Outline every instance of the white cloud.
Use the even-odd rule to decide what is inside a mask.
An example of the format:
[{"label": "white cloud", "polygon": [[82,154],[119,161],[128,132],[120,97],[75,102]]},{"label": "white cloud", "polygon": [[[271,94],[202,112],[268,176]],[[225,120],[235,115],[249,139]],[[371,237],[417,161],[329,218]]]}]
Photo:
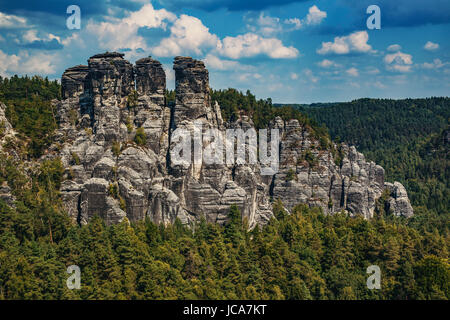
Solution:
[{"label": "white cloud", "polygon": [[349,75],[355,77],[359,76],[359,73],[357,69],[353,67],[348,69],[347,68],[346,73]]},{"label": "white cloud", "polygon": [[432,63],[428,63],[426,62],[421,65],[423,68],[428,69],[439,69],[445,66],[450,64],[450,63],[446,62],[444,63],[439,59],[434,59]]},{"label": "white cloud", "polygon": [[41,40],[37,35],[37,30],[29,30],[25,32],[22,38],[27,42],[29,43],[35,41]]},{"label": "white cloud", "polygon": [[296,30],[301,29],[303,25],[302,21],[300,19],[296,18],[288,18],[290,19],[285,19],[284,22],[286,24],[292,24],[295,31]]},{"label": "white cloud", "polygon": [[424,48],[425,50],[432,51],[437,50],[439,48],[439,44],[431,42],[432,41],[428,41],[425,45]]},{"label": "white cloud", "polygon": [[317,65],[323,68],[338,67],[340,67],[341,66],[333,61],[326,59],[323,60],[317,63]]},{"label": "white cloud", "polygon": [[0,28],[20,28],[27,27],[27,21],[25,18],[14,15],[8,15],[1,12],[0,13]]},{"label": "white cloud", "polygon": [[175,22],[170,29],[171,33],[169,37],[162,40],[159,45],[152,50],[153,54],[157,56],[163,56],[163,57],[179,55],[183,53],[190,53],[201,54],[203,48],[213,48],[218,46],[220,41],[216,35],[210,33],[208,28],[204,26],[201,20],[198,18],[182,14]]},{"label": "white cloud", "polygon": [[327,16],[327,14],[325,11],[321,11],[316,5],[312,5],[314,6],[310,7],[308,13],[306,17],[302,19],[296,18],[285,19],[284,22],[286,24],[293,25],[293,30],[297,30],[302,28],[305,26],[319,25]]},{"label": "white cloud", "polygon": [[166,82],[168,83],[175,80],[175,71],[174,71],[172,66],[167,65],[163,65],[163,68],[165,72],[166,76]]},{"label": "white cloud", "polygon": [[161,28],[166,30],[167,24],[166,20],[172,22],[176,20],[176,15],[164,9],[155,10],[151,4],[148,4],[143,6],[140,10],[131,13],[127,18],[123,19],[123,23],[132,25],[134,24],[140,27],[155,28]]},{"label": "white cloud", "polygon": [[313,5],[313,6],[309,8],[309,11],[306,18],[306,24],[309,25],[315,25],[319,24],[327,17],[327,13],[325,11],[321,11],[316,5]]},{"label": "white cloud", "polygon": [[322,42],[322,47],[316,50],[318,54],[347,54],[353,52],[363,53],[372,51],[372,47],[367,43],[369,36],[366,31],[358,31],[360,32],[355,32],[347,36],[335,37],[333,42]]},{"label": "white cloud", "polygon": [[401,46],[397,44],[393,44],[387,47],[387,51],[393,52],[398,51],[402,50],[401,49]]},{"label": "white cloud", "polygon": [[304,69],[303,72],[306,77],[313,83],[317,83],[319,80],[319,78],[315,76],[314,76],[313,72],[309,69]]},{"label": "white cloud", "polygon": [[292,73],[294,72],[290,73],[290,76],[291,80],[297,80],[299,77],[300,76],[296,73]]},{"label": "white cloud", "polygon": [[384,59],[384,61],[386,65],[387,70],[401,72],[407,72],[411,71],[411,68],[413,63],[412,59],[412,55],[404,53],[400,52],[401,51],[391,54],[387,54]]},{"label": "white cloud", "polygon": [[257,19],[251,18],[247,18],[247,27],[250,31],[261,34],[265,36],[269,36],[279,32],[284,31],[280,23],[280,18],[274,17],[264,15],[264,12],[261,12]]},{"label": "white cloud", "polygon": [[262,78],[262,75],[258,73],[243,73],[238,76],[239,81],[244,82],[246,82],[250,80],[250,79],[254,79],[258,80]]},{"label": "white cloud", "polygon": [[5,77],[9,76],[9,74],[7,73],[10,69],[17,68],[20,58],[16,55],[9,55],[5,54],[1,49],[0,52],[0,76]]},{"label": "white cloud", "polygon": [[86,39],[92,38],[93,35],[99,48],[107,50],[118,50],[124,48],[128,48],[133,51],[126,56],[133,56],[135,51],[139,49],[150,51],[144,38],[138,34],[139,27],[167,29],[167,22],[175,21],[176,15],[164,9],[156,10],[151,4],[147,4],[137,11],[131,13],[123,19],[111,18],[106,22],[97,23],[91,20],[87,24],[86,28],[82,31],[81,36],[74,35],[61,41],[65,46],[77,40],[79,47],[84,47]]},{"label": "white cloud", "polygon": [[205,63],[207,68],[215,69],[220,70],[226,70],[237,69],[242,67],[237,61],[227,60],[221,59],[216,56],[212,54],[208,54],[203,60]]},{"label": "white cloud", "polygon": [[46,42],[54,40],[54,39],[61,43],[61,38],[58,36],[49,33],[44,36],[40,36],[38,35],[38,31],[34,29],[29,29],[31,30],[28,30],[23,34],[22,39],[24,43],[31,43],[35,41],[46,41]]},{"label": "white cloud", "polygon": [[308,14],[303,19],[295,18],[284,19],[281,23],[280,18],[268,16],[263,13],[262,11],[256,19],[252,17],[248,18],[246,16],[247,23],[247,27],[252,33],[256,33],[265,36],[270,36],[282,32],[287,32],[300,29],[306,26],[318,25],[327,17],[327,13],[325,11],[321,11],[316,5],[309,8]]},{"label": "white cloud", "polygon": [[56,66],[55,64],[58,60],[56,54],[34,53],[36,54],[31,55],[26,51],[22,51],[18,53],[18,55],[13,54],[9,55],[0,50],[0,75],[5,76],[10,76],[14,74],[51,74],[56,72]]},{"label": "white cloud", "polygon": [[297,49],[291,46],[289,47],[284,46],[280,40],[276,38],[264,38],[256,34],[248,33],[243,35],[239,35],[235,37],[228,36],[224,38],[217,48],[222,55],[233,59],[238,59],[244,57],[252,57],[257,55],[264,54],[272,58],[278,59],[289,58],[294,58],[298,56],[299,52]]}]

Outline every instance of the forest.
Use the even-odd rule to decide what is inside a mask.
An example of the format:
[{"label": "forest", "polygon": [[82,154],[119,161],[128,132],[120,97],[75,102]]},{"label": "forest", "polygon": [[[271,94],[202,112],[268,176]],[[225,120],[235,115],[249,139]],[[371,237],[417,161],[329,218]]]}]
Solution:
[{"label": "forest", "polygon": [[[389,215],[384,209],[384,199],[379,199],[374,218],[369,221],[341,213],[328,217],[318,209],[298,205],[289,215],[278,200],[273,205],[274,217],[267,226],[250,230],[236,207],[230,207],[229,221],[223,226],[200,221],[189,229],[178,221],[171,225],[157,225],[148,220],[132,223],[126,221],[107,227],[99,217],[82,226],[74,224],[63,210],[58,191],[63,178],[64,169],[60,160],[36,160],[45,149],[55,129],[54,114],[50,100],[60,97],[59,84],[38,77],[28,78],[15,78],[0,80],[0,100],[7,105],[6,115],[20,135],[21,143],[6,141],[0,154],[0,186],[8,185],[16,200],[13,208],[0,199],[0,299],[305,299],[371,299],[375,300],[398,299],[450,299],[450,266],[448,258],[448,198],[438,196],[434,202],[416,192],[415,204],[416,216],[409,220]],[[212,99],[220,102],[224,119],[232,119],[242,112],[254,116],[256,126],[263,126],[275,116],[298,118],[328,144],[329,136],[326,129],[304,113],[290,106],[280,108],[273,105],[271,100],[258,100],[249,92],[244,94],[234,89],[212,91]],[[441,172],[442,160],[430,165],[426,157],[448,160],[448,146],[442,145],[445,121],[440,128],[433,127],[416,138],[421,147],[413,150],[416,157],[414,171],[423,165],[421,173],[413,172],[420,188],[429,188],[428,179],[444,183],[448,189],[448,166]],[[368,290],[366,268],[377,264],[381,269],[381,290]],[[68,290],[66,268],[77,264],[81,270],[81,290]],[[409,165],[396,167],[396,158],[402,155],[393,153],[381,159],[393,159],[388,174],[406,174]],[[382,135],[387,152],[402,140]],[[364,115],[353,114],[356,131],[364,127]],[[440,104],[443,109],[448,108],[448,100],[436,100],[427,104]],[[335,136],[337,131],[330,125],[330,135]],[[167,92],[168,102],[173,101],[171,93]],[[376,154],[375,149],[368,153],[369,158]],[[339,136],[346,142],[343,130]]]},{"label": "forest", "polygon": [[382,166],[386,171],[387,180],[393,180],[401,182],[407,190],[415,211],[415,216],[412,222],[424,225],[430,224],[429,229],[433,226],[442,226],[447,229],[450,219],[450,157],[449,152],[450,142],[449,138],[450,98],[429,98],[425,99],[407,99],[401,100],[379,99],[361,99],[346,103],[302,105],[290,105],[306,114],[318,123],[327,127],[333,140],[346,142],[357,147],[367,158]]}]

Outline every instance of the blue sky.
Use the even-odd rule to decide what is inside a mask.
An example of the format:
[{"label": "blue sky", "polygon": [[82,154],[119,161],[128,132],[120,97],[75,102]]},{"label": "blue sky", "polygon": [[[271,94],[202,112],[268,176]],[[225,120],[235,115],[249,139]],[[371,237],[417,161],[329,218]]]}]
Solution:
[{"label": "blue sky", "polygon": [[[217,0],[112,0],[104,1],[82,0],[52,0],[48,1],[22,0],[0,0],[0,76],[37,74],[58,80],[65,69],[78,64],[85,64],[88,56],[105,51],[122,51],[131,62],[150,55],[162,62],[166,70],[169,88],[174,88],[173,56],[187,55],[204,60],[210,72],[210,84],[214,89],[233,87],[244,91],[249,89],[260,98],[270,97],[277,103],[303,103],[337,101],[349,101],[360,97],[390,98],[450,96],[450,0],[337,0],[333,1],[319,0]],[[73,3],[81,8],[81,30],[69,30],[66,26],[66,8]],[[373,3],[381,8],[381,30],[368,30],[366,8]]]}]

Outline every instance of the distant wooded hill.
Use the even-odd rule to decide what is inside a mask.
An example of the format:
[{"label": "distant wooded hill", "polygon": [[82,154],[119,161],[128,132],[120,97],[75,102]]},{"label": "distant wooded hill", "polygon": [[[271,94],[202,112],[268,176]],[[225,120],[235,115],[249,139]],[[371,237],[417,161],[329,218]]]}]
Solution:
[{"label": "distant wooded hill", "polygon": [[[450,97],[434,97],[433,98],[396,100],[388,99],[361,99],[349,102],[339,103],[318,103],[309,105],[295,104],[288,105],[306,114],[320,125],[326,126],[332,138],[336,141],[343,141],[356,146],[369,159],[386,168],[387,180],[399,180],[406,188],[418,214],[429,210],[428,215],[439,214],[447,217],[443,222],[448,226],[448,213],[450,208],[449,170],[450,166],[449,153],[449,141]],[[273,104],[278,107],[287,105]]]}]

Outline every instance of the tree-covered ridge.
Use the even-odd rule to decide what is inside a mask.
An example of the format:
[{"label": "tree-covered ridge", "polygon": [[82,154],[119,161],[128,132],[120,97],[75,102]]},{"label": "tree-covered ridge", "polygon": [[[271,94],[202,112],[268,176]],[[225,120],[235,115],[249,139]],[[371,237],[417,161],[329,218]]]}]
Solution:
[{"label": "tree-covered ridge", "polygon": [[387,99],[361,99],[347,103],[343,103],[308,106],[297,106],[297,108],[328,127],[332,138],[356,145],[358,149],[364,153],[366,157],[385,168],[387,179],[400,181],[406,188],[417,213],[437,218],[436,214],[444,215],[442,222],[447,227],[450,212],[449,159],[449,142],[447,138],[450,115],[450,98],[428,98],[422,99],[391,100]]},{"label": "tree-covered ridge", "polygon": [[[399,221],[387,221],[378,217],[370,221],[341,214],[326,216],[318,210],[299,206],[288,216],[279,206],[275,207],[276,218],[261,230],[246,231],[246,225],[240,222],[239,210],[231,207],[231,221],[225,226],[201,222],[191,230],[177,223],[168,226],[156,225],[147,220],[131,225],[127,221],[107,227],[99,217],[85,226],[68,225],[59,229],[58,237],[33,231],[33,213],[17,213],[0,202],[3,217],[0,221],[0,299],[445,299],[449,299],[450,267],[448,261],[448,238],[436,232],[423,234]],[[381,290],[369,290],[366,286],[366,270],[371,264],[381,267]],[[66,287],[67,267],[75,264],[81,268],[81,290],[70,290]]]},{"label": "tree-covered ridge", "polygon": [[367,98],[341,103],[305,106],[298,106],[297,108],[310,116],[318,122],[326,124],[332,138],[336,138],[356,146],[363,152],[390,145],[406,145],[416,138],[425,137],[430,134],[439,132],[447,127],[450,116],[450,98],[406,99],[402,100],[382,99],[371,99]]},{"label": "tree-covered ridge", "polygon": [[14,76],[10,78],[0,78],[0,102],[2,102],[7,106],[6,115],[11,124],[22,136],[22,141],[27,144],[28,156],[35,158],[39,157],[50,144],[52,140],[52,134],[57,127],[55,116],[55,111],[50,101],[54,99],[60,98],[60,85],[56,80],[52,81],[37,76],[29,77],[28,76],[22,77]]},{"label": "tree-covered ridge", "polygon": [[[218,90],[211,89],[210,92],[212,103],[218,102],[223,120],[230,123],[236,121],[242,114],[252,119],[256,129],[261,129],[268,128],[271,121],[278,116],[284,120],[297,119],[300,124],[308,128],[318,140],[321,139],[324,147],[331,147],[331,142],[327,130],[324,126],[320,126],[304,113],[291,106],[276,107],[272,102],[272,98],[264,99],[257,99],[248,89],[245,93],[233,88]],[[175,91],[171,90],[166,90],[166,100],[169,104],[175,102]]]},{"label": "tree-covered ridge", "polygon": [[[445,299],[449,298],[450,273],[448,259],[449,233],[442,220],[420,220],[420,216],[405,220],[386,215],[381,199],[374,219],[369,221],[340,214],[326,216],[316,209],[299,206],[288,216],[278,201],[274,207],[275,219],[262,229],[247,230],[246,222],[241,222],[240,213],[235,207],[230,208],[229,222],[224,226],[200,222],[190,230],[177,222],[173,225],[165,226],[143,221],[130,225],[127,221],[107,227],[99,217],[83,227],[73,224],[62,209],[59,192],[64,170],[60,159],[24,162],[31,149],[21,147],[22,139],[28,139],[29,130],[53,119],[50,113],[42,113],[42,117],[27,117],[36,113],[12,105],[26,122],[23,129],[17,121],[14,126],[22,134],[16,142],[10,141],[2,149],[11,153],[0,152],[0,186],[8,186],[16,202],[13,208],[0,199],[0,299]],[[308,119],[293,108],[269,109],[270,101],[254,103],[249,92],[242,113],[250,115],[260,114],[261,124],[269,118],[262,110],[290,118]],[[382,290],[368,290],[366,286],[366,267],[377,264],[382,270]],[[71,264],[81,267],[81,290],[69,290],[66,285],[67,269]],[[245,95],[231,93],[222,97],[223,108],[232,110],[234,99]],[[436,149],[437,137],[423,148],[424,152],[444,152]],[[26,98],[14,97],[11,101],[30,100]],[[47,104],[52,95],[42,100]],[[30,102],[29,107],[33,110],[36,105]]]},{"label": "tree-covered ridge", "polygon": [[[277,201],[274,207],[275,218],[265,228],[248,231],[236,207],[230,209],[229,222],[224,226],[200,222],[190,230],[177,221],[173,226],[156,225],[149,220],[130,225],[127,221],[111,226],[105,226],[102,219],[97,218],[84,226],[74,225],[62,210],[58,190],[63,178],[63,169],[59,159],[43,161],[38,168],[27,171],[18,160],[0,153],[0,184],[7,182],[15,198],[15,208],[9,207],[0,199],[0,299],[449,299],[450,267],[448,261],[449,234],[434,228],[430,233],[408,220],[387,216],[380,200],[374,219],[370,221],[341,214],[326,216],[318,208],[312,209],[299,205],[289,216]],[[366,268],[370,265],[378,265],[382,272],[382,290],[369,290],[366,286]],[[81,290],[69,290],[66,285],[67,275],[66,270],[72,264],[81,268]]]},{"label": "tree-covered ridge", "polygon": [[16,75],[10,78],[4,78],[0,76],[0,101],[6,101],[24,99],[29,99],[34,96],[38,96],[47,101],[61,97],[60,89],[60,85],[57,80],[51,81],[47,78],[43,78],[38,76],[28,77],[29,76],[19,77]]}]

